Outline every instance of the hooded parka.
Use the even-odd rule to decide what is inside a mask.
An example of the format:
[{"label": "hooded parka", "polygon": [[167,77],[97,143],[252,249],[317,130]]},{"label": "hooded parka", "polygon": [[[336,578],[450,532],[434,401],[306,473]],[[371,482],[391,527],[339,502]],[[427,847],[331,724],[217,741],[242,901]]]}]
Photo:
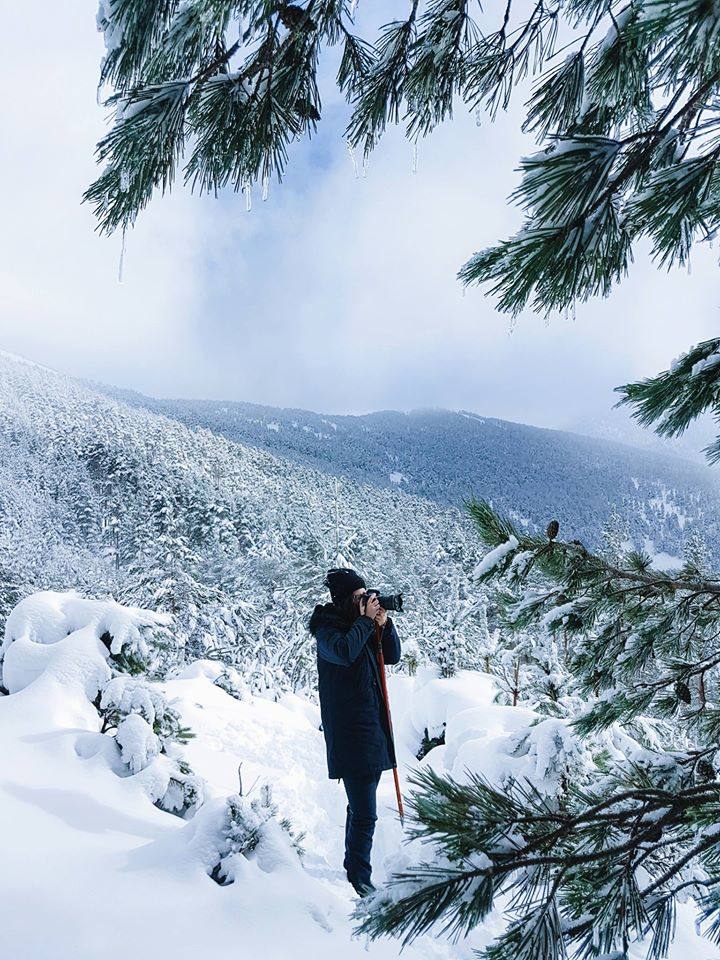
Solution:
[{"label": "hooded parka", "polygon": [[[376,647],[376,625],[370,617],[360,615],[351,624],[333,603],[316,605],[308,626],[316,640],[319,693],[323,733],[325,738],[329,779],[339,779],[346,776],[361,776],[393,768],[397,764],[383,696]],[[400,640],[392,620],[388,617],[382,633],[382,647],[385,664],[399,663],[401,653]]]}]

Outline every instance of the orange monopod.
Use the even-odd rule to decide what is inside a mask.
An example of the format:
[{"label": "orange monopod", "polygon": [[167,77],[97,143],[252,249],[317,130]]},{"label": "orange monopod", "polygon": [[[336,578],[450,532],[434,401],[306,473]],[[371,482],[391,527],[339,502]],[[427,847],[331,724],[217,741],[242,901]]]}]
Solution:
[{"label": "orange monopod", "polygon": [[[385,702],[389,727],[394,749],[394,738],[387,686],[384,660],[382,646],[382,635],[383,627],[376,623],[377,655],[382,687],[383,698]],[[397,799],[397,802],[401,825],[404,825],[404,811],[396,764],[393,768],[393,773]]]}]

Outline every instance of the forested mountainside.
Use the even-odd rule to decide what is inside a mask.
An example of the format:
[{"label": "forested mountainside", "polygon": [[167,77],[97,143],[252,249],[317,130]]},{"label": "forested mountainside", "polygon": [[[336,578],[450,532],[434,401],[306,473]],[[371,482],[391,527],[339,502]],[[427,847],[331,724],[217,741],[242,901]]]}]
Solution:
[{"label": "forested mountainside", "polygon": [[204,427],[233,440],[259,447],[331,474],[430,498],[443,505],[460,507],[470,493],[490,499],[494,506],[524,524],[544,528],[549,519],[558,518],[562,532],[597,548],[613,505],[637,548],[681,558],[688,522],[697,522],[716,560],[720,558],[720,487],[712,469],[677,458],[608,441],[555,430],[542,429],[468,413],[441,410],[385,411],[359,416],[335,416],[243,403],[194,400],[157,400],[129,391],[100,386],[103,391],[127,403],[171,416],[193,427]]},{"label": "forested mountainside", "polygon": [[[106,596],[174,615],[172,632],[157,642],[167,650],[164,661],[215,654],[238,667],[250,683],[314,689],[314,649],[304,628],[315,601],[329,599],[321,582],[328,567],[338,562],[352,562],[379,588],[405,591],[407,603],[403,629],[408,656],[434,657],[448,639],[448,624],[462,609],[467,643],[486,627],[469,577],[482,551],[464,513],[394,489],[384,490],[327,474],[108,398],[63,375],[7,355],[0,355],[0,616],[23,596],[35,589],[78,590],[97,597]],[[471,625],[465,614],[479,613]]]}]

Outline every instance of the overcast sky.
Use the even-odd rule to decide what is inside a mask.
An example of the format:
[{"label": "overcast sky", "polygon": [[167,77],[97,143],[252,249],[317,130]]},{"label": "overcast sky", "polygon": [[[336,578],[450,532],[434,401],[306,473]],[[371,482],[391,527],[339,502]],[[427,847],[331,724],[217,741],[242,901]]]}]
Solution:
[{"label": "overcast sky", "polygon": [[517,159],[532,146],[518,131],[522,105],[493,124],[462,115],[420,145],[418,171],[412,172],[412,148],[397,134],[383,140],[364,177],[356,178],[342,136],[348,111],[331,86],[326,88],[321,133],[309,144],[298,144],[287,179],[247,213],[243,198],[231,193],[218,200],[191,197],[181,189],[151,205],[128,238],[123,283],[118,283],[120,237],[99,238],[80,194],[96,174],[92,153],[106,119],[94,92],[103,42],[96,32],[93,0],[39,1],[33,4],[4,4],[0,54],[0,80],[5,91],[0,149],[0,347],[72,374],[101,380],[157,396],[226,398],[337,413],[442,406],[546,426],[573,427],[608,417],[617,384],[664,369],[678,352],[718,332],[718,256],[711,250],[696,251],[692,272],[659,273],[641,252],[628,280],[609,299],[579,307],[574,320],[521,316],[513,330],[479,289],[463,295],[454,272],[472,253],[513,232],[522,218],[505,200],[517,181]]}]

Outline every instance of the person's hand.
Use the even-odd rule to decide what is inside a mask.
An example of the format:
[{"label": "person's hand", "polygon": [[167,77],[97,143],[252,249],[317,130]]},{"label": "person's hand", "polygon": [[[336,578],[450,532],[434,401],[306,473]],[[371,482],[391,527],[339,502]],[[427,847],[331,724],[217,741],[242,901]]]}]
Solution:
[{"label": "person's hand", "polygon": [[384,608],[380,607],[377,615],[375,619],[376,623],[384,627],[387,621],[387,612]]},{"label": "person's hand", "polygon": [[371,593],[367,598],[363,597],[360,604],[361,614],[367,616],[374,621],[380,609],[379,601],[377,595]]}]

